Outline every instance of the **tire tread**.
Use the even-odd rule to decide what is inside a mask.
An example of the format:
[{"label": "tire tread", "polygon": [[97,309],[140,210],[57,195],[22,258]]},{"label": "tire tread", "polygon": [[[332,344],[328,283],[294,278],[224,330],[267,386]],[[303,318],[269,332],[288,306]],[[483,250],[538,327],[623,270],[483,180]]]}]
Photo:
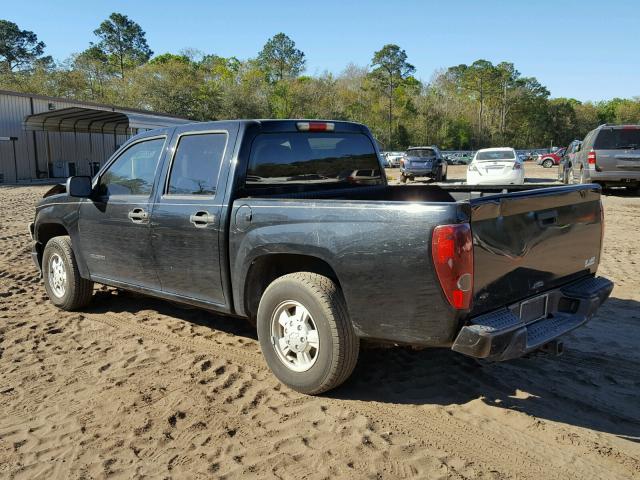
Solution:
[{"label": "tire tread", "polygon": [[349,318],[345,301],[341,291],[335,283],[328,277],[312,272],[296,272],[279,277],[270,285],[276,285],[283,282],[294,281],[305,286],[312,291],[317,299],[331,315],[327,318],[333,340],[333,361],[330,370],[321,383],[316,388],[303,392],[312,395],[317,395],[337,387],[349,378],[357,363],[359,352],[359,339],[354,331]]},{"label": "tire tread", "polygon": [[57,302],[52,298],[55,305],[62,309],[71,311],[80,309],[88,305],[91,301],[93,294],[94,283],[81,277],[77,264],[73,250],[71,240],[69,236],[60,236],[50,239],[45,248],[45,253],[43,256],[43,272],[46,267],[47,261],[47,251],[51,249],[59,249],[71,270],[67,280],[70,293],[62,302]]}]

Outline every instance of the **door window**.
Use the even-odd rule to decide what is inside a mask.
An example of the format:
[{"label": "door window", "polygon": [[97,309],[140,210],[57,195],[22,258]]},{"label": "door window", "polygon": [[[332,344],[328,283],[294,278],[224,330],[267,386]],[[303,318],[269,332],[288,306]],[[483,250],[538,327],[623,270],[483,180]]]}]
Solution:
[{"label": "door window", "polygon": [[126,150],[115,160],[101,177],[98,186],[98,194],[103,196],[122,195],[133,195],[150,196],[160,155],[165,139],[160,137],[152,140],[142,141],[134,144]]},{"label": "door window", "polygon": [[206,195],[210,196],[215,194],[221,162],[224,154],[227,138],[226,133],[208,133],[202,134],[183,135],[178,143],[170,174],[167,191],[168,195]]}]

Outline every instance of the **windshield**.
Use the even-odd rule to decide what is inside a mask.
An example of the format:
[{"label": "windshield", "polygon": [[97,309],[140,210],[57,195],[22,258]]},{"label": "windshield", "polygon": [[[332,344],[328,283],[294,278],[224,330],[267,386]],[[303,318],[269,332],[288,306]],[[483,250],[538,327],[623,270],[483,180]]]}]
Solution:
[{"label": "windshield", "polygon": [[[372,143],[368,137],[362,134],[340,133],[310,133],[288,132],[286,133],[260,134],[254,140],[250,156],[246,179],[247,187],[287,186],[304,184],[351,185],[373,185],[384,184],[379,168],[379,161]],[[358,175],[357,171],[366,172]]]},{"label": "windshield", "polygon": [[434,158],[436,155],[434,150],[432,149],[414,149],[406,151],[406,155],[409,157],[430,158]]},{"label": "windshield", "polygon": [[475,159],[479,161],[494,160],[515,160],[514,152],[510,150],[494,150],[492,151],[482,151],[477,153]]},{"label": "windshield", "polygon": [[598,135],[594,145],[594,149],[606,150],[617,149],[633,149],[640,148],[640,128],[620,128],[616,129],[602,129]]}]

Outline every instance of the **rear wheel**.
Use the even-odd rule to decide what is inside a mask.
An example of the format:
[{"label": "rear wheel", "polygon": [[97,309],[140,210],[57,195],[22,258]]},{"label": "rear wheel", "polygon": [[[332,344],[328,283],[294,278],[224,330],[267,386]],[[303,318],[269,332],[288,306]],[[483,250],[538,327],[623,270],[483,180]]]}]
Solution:
[{"label": "rear wheel", "polygon": [[440,166],[437,171],[435,177],[435,181],[438,182],[442,182],[443,178],[442,168]]},{"label": "rear wheel", "polygon": [[339,386],[350,376],[357,362],[359,347],[359,340],[352,328],[341,291],[331,279],[312,272],[298,272],[280,277],[268,286],[260,301],[257,317],[258,335],[262,351],[271,370],[280,381],[296,391],[308,394],[319,394]]},{"label": "rear wheel", "polygon": [[93,293],[93,282],[81,277],[72,248],[70,237],[66,236],[59,236],[51,239],[46,245],[43,255],[42,266],[45,289],[52,303],[63,310],[77,310],[89,304]]},{"label": "rear wheel", "polygon": [[543,161],[542,166],[545,168],[550,168],[553,166],[554,162],[551,159],[547,159]]},{"label": "rear wheel", "polygon": [[400,182],[402,183],[406,183],[407,181],[407,177],[403,174],[401,174],[400,178]]}]

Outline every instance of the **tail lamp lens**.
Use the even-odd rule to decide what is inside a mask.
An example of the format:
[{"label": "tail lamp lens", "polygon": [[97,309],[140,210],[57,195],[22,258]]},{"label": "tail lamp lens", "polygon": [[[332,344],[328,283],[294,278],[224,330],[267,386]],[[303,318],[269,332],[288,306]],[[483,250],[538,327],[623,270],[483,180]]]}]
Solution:
[{"label": "tail lamp lens", "polygon": [[588,164],[593,165],[597,164],[596,163],[596,152],[592,150],[592,151],[589,152],[587,157],[588,161]]},{"label": "tail lamp lens", "polygon": [[299,131],[318,132],[333,132],[335,129],[335,124],[331,122],[297,122],[296,126]]},{"label": "tail lamp lens", "polygon": [[473,290],[473,245],[470,225],[467,223],[462,224],[446,225],[437,226],[434,230],[432,237],[432,256],[437,276],[446,298],[452,307],[456,309],[468,309],[471,305]]}]

